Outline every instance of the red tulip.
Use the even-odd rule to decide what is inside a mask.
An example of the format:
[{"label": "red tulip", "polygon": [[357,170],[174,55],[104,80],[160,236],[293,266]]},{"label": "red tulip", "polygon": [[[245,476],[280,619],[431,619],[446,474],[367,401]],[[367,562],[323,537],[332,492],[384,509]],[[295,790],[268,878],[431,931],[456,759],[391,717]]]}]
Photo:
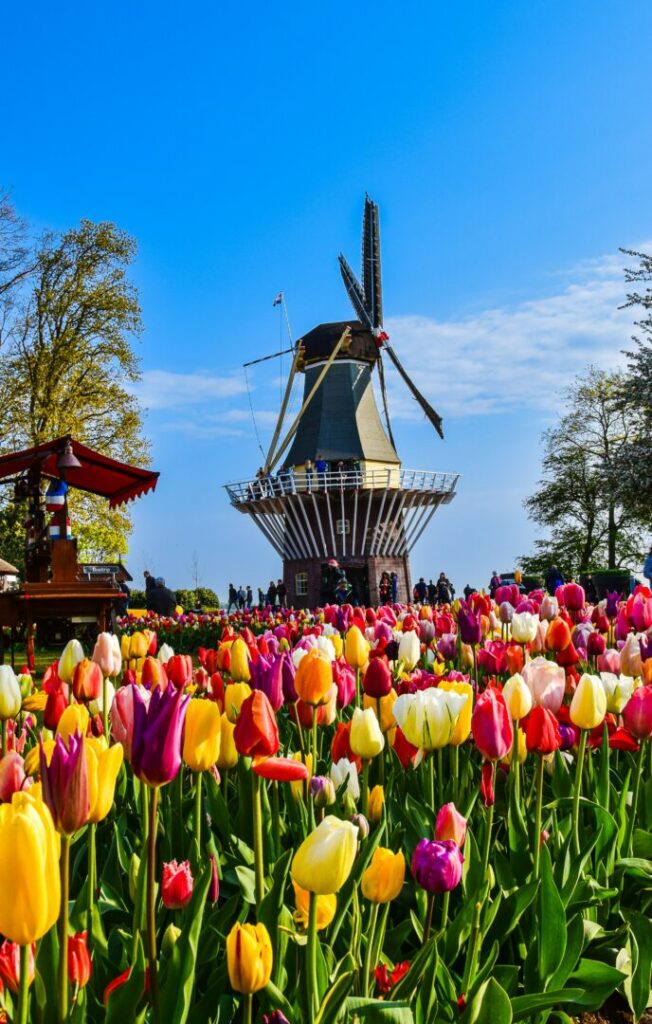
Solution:
[{"label": "red tulip", "polygon": [[43,719],[45,727],[55,732],[62,713],[68,705],[68,686],[58,679],[58,686],[52,688],[48,693]]},{"label": "red tulip", "polygon": [[507,671],[510,676],[520,673],[522,671],[524,663],[524,654],[522,645],[510,642],[505,646],[505,658]]},{"label": "red tulip", "polygon": [[68,938],[68,980],[81,988],[85,987],[91,977],[92,969],[91,961],[87,945],[87,931],[79,932]]},{"label": "red tulip", "polygon": [[343,758],[353,761],[357,760],[351,749],[350,742],[350,731],[351,723],[349,719],[348,723],[337,722],[336,731],[331,742],[331,759],[334,764]]},{"label": "red tulip", "polygon": [[397,727],[394,738],[393,748],[404,770],[407,770],[409,765],[413,765],[419,749],[409,742],[399,727]]},{"label": "red tulip", "polygon": [[636,688],[622,712],[623,723],[628,732],[638,740],[647,739],[652,733],[652,683]]},{"label": "red tulip", "polygon": [[32,779],[27,779],[24,769],[24,762],[22,756],[15,751],[10,751],[0,761],[0,802],[10,802],[14,793],[18,792],[27,784],[31,784]]},{"label": "red tulip", "polygon": [[587,639],[587,654],[591,657],[597,657],[604,654],[606,650],[606,638],[602,633],[595,631],[590,633]]},{"label": "red tulip", "polygon": [[281,782],[287,782],[300,781],[308,778],[309,774],[307,767],[304,763],[287,757],[265,757],[253,759],[252,767],[253,772],[263,778]]},{"label": "red tulip", "polygon": [[631,752],[637,752],[639,749],[639,745],[634,737],[623,727],[618,727],[609,737],[609,748]]},{"label": "red tulip", "polygon": [[181,909],[189,903],[193,893],[194,881],[189,861],[179,863],[175,860],[163,864],[161,887],[161,896],[164,906],[169,909]]},{"label": "red tulip", "polygon": [[493,806],[495,802],[494,780],[495,766],[492,761],[485,761],[482,766],[481,773],[481,784],[480,788],[485,807]]},{"label": "red tulip", "polygon": [[255,690],[242,703],[234,731],[234,742],[239,753],[246,756],[271,756],[276,753],[280,745],[277,722],[273,709],[264,692],[260,690]]},{"label": "red tulip", "polygon": [[363,686],[365,694],[372,697],[379,698],[387,695],[392,688],[392,677],[387,660],[382,657],[370,659],[367,669],[363,678]]},{"label": "red tulip", "polygon": [[473,738],[478,748],[485,758],[492,761],[502,759],[511,748],[513,739],[513,724],[504,697],[495,689],[490,687],[478,697],[473,713],[471,723]]},{"label": "red tulip", "polygon": [[579,584],[573,583],[568,583],[559,588],[556,595],[559,601],[565,605],[571,611],[581,611],[585,605],[585,594],[584,590]]},{"label": "red tulip", "polygon": [[[0,946],[0,981],[6,985],[12,993],[17,994],[19,990],[20,970],[20,946],[5,939]],[[28,986],[33,983],[35,972],[35,943],[32,943],[29,950],[28,959]]]},{"label": "red tulip", "polygon": [[557,720],[551,711],[541,705],[535,705],[527,717],[525,724],[526,743],[528,751],[543,755],[551,753],[560,747],[562,743]]},{"label": "red tulip", "polygon": [[192,657],[189,655],[173,655],[168,661],[166,665],[166,669],[168,680],[178,688],[182,688],[188,683],[192,681],[193,668],[192,663]]}]

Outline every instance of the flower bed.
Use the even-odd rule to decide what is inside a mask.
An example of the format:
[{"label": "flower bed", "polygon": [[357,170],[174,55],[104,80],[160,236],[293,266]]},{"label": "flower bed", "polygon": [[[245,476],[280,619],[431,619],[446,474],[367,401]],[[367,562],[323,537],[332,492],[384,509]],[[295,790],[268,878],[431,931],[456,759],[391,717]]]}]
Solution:
[{"label": "flower bed", "polygon": [[197,1022],[224,1021],[415,1024],[567,1020],[621,1000],[640,1018],[649,1000],[652,941],[652,785],[649,768],[652,711],[652,593],[641,587],[624,604],[614,595],[597,607],[586,607],[582,588],[568,584],[554,597],[505,587],[494,602],[480,593],[450,608],[341,608],[235,616],[219,614],[125,621],[121,640],[102,633],[90,660],[73,640],[39,681],[1,667],[0,886],[15,897],[0,901],[2,1005],[14,1020]]}]

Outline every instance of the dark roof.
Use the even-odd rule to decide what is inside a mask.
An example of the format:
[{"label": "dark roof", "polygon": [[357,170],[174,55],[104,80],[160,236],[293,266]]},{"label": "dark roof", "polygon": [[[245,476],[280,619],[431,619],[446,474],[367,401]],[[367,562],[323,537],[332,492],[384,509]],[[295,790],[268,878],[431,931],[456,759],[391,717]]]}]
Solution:
[{"label": "dark roof", "polygon": [[351,339],[349,344],[345,344],[336,359],[354,358],[374,363],[378,357],[378,347],[372,333],[356,320],[319,324],[298,340],[304,345],[306,363],[327,359],[346,328],[351,327]]},{"label": "dark roof", "polygon": [[0,457],[0,479],[15,476],[32,468],[37,469],[47,478],[62,479],[62,472],[57,466],[57,460],[69,441],[73,452],[81,464],[79,468],[66,469],[65,478],[70,486],[107,498],[111,508],[115,507],[155,489],[159,473],[125,464],[94,451],[67,435],[32,448]]},{"label": "dark roof", "polygon": [[[365,460],[399,464],[399,459],[383,428],[376,404],[371,379],[371,366],[365,362],[350,360],[341,362],[337,360],[330,368],[303,416],[289,452],[284,461],[284,467],[301,464],[309,459],[313,461],[320,456],[327,461],[350,460]],[[317,364],[306,368],[304,398],[308,395],[321,369]]]}]

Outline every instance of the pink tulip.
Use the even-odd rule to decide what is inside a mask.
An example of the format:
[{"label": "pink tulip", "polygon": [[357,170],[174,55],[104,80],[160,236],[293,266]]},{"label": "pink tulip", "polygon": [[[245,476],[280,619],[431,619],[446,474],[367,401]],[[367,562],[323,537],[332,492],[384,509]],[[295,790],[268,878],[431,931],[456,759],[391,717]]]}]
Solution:
[{"label": "pink tulip", "polygon": [[439,841],[448,840],[452,840],[461,848],[464,844],[466,836],[467,824],[467,820],[457,810],[454,803],[451,802],[442,806],[437,815],[435,827],[435,839]]},{"label": "pink tulip", "polygon": [[530,690],[535,704],[540,704],[556,714],[564,698],[566,678],[564,669],[553,662],[543,657],[537,657],[524,666],[522,674]]},{"label": "pink tulip", "polygon": [[[131,762],[134,721],[134,683],[117,689],[111,711],[111,730],[114,741],[121,743],[124,749],[126,759]],[[150,704],[151,692],[141,687],[140,692],[146,704]]]},{"label": "pink tulip", "polygon": [[559,603],[556,597],[545,595],[541,601],[540,612],[540,618],[550,621],[558,616],[559,612]]},{"label": "pink tulip", "polygon": [[638,638],[633,634],[629,634],[620,652],[620,659],[621,673],[633,677],[642,675],[642,665],[640,645]]},{"label": "pink tulip", "polygon": [[0,802],[10,802],[14,793],[18,792],[23,788],[25,784],[31,784],[32,779],[27,779],[24,770],[24,761],[20,754],[11,750],[0,762]]},{"label": "pink tulip", "polygon": [[621,668],[620,653],[614,649],[607,649],[604,653],[599,655],[597,661],[597,667],[599,672],[608,672],[617,675],[621,674]]},{"label": "pink tulip", "polygon": [[622,712],[623,722],[629,733],[640,740],[648,738],[652,733],[652,683],[636,688]]},{"label": "pink tulip", "polygon": [[473,738],[480,752],[489,760],[498,760],[504,757],[511,748],[513,739],[513,724],[505,700],[501,693],[491,686],[478,697],[473,713],[471,725]]}]

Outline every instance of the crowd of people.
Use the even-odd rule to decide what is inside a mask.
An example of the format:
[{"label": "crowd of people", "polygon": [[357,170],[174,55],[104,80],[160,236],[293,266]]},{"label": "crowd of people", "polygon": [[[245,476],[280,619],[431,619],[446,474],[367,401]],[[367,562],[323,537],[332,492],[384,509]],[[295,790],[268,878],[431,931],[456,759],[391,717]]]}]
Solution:
[{"label": "crowd of people", "polygon": [[257,595],[257,602],[255,602],[251,585],[235,587],[234,583],[229,583],[227,612],[254,608],[269,605],[273,607],[287,607],[287,590],[283,579],[271,580],[266,590],[258,586]]}]

